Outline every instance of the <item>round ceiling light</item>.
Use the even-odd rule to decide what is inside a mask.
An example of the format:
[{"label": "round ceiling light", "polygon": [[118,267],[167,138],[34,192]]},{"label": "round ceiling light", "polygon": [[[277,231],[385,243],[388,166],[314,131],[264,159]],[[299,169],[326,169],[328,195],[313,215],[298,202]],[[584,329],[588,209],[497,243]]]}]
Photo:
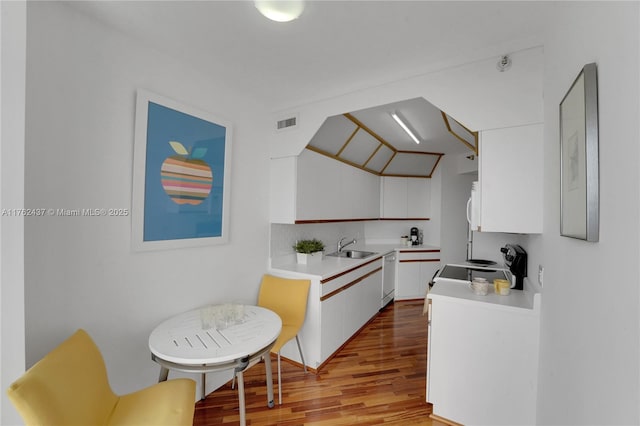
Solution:
[{"label": "round ceiling light", "polygon": [[255,0],[254,2],[255,6],[260,12],[264,16],[274,21],[281,22],[288,22],[297,19],[302,13],[304,9],[304,0]]}]

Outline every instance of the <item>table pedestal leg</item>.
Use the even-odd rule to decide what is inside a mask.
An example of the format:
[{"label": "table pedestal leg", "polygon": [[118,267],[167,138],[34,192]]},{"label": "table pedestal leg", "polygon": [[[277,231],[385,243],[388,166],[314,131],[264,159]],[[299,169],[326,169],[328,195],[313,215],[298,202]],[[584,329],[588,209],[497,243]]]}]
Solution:
[{"label": "table pedestal leg", "polygon": [[238,392],[239,403],[240,419],[240,425],[245,426],[246,424],[245,402],[244,385],[243,371],[237,372]]},{"label": "table pedestal leg", "polygon": [[266,353],[264,357],[265,367],[265,374],[267,389],[267,401],[269,409],[274,407],[273,385],[272,368],[271,362],[270,353]]},{"label": "table pedestal leg", "polygon": [[166,381],[168,377],[169,369],[163,366],[161,366],[158,382],[161,382]]},{"label": "table pedestal leg", "polygon": [[202,376],[202,381],[201,379],[202,387],[201,400],[204,400],[206,396],[206,373],[203,373]]}]

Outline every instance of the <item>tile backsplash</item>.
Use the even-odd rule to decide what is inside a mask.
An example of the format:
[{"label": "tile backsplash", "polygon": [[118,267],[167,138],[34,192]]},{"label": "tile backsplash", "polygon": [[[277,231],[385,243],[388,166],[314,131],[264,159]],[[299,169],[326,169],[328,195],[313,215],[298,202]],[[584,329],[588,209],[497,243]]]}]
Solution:
[{"label": "tile backsplash", "polygon": [[325,243],[325,253],[330,253],[336,250],[336,245],[340,238],[345,237],[349,240],[355,238],[358,242],[351,247],[356,249],[361,248],[366,243],[399,243],[401,235],[408,235],[410,227],[416,226],[422,229],[426,227],[426,222],[410,223],[406,221],[357,221],[353,222],[340,222],[309,224],[271,224],[270,251],[271,263],[284,263],[290,258],[292,262],[296,256],[293,247],[297,240],[317,238]]}]

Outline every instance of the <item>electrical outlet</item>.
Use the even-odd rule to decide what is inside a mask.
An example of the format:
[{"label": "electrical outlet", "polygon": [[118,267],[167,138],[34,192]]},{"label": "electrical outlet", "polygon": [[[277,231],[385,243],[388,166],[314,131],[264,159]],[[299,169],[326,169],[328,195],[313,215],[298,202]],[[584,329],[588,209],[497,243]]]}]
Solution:
[{"label": "electrical outlet", "polygon": [[543,286],[543,282],[544,268],[542,265],[539,265],[538,276],[538,282],[541,287]]}]

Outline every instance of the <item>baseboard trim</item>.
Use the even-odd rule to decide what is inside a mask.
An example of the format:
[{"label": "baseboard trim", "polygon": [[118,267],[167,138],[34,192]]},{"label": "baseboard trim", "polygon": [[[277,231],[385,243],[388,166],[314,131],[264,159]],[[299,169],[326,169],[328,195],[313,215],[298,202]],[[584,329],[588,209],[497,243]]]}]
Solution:
[{"label": "baseboard trim", "polygon": [[436,415],[432,413],[428,416],[432,419],[439,422],[444,423],[451,426],[464,426],[460,423],[458,423],[443,417]]}]

